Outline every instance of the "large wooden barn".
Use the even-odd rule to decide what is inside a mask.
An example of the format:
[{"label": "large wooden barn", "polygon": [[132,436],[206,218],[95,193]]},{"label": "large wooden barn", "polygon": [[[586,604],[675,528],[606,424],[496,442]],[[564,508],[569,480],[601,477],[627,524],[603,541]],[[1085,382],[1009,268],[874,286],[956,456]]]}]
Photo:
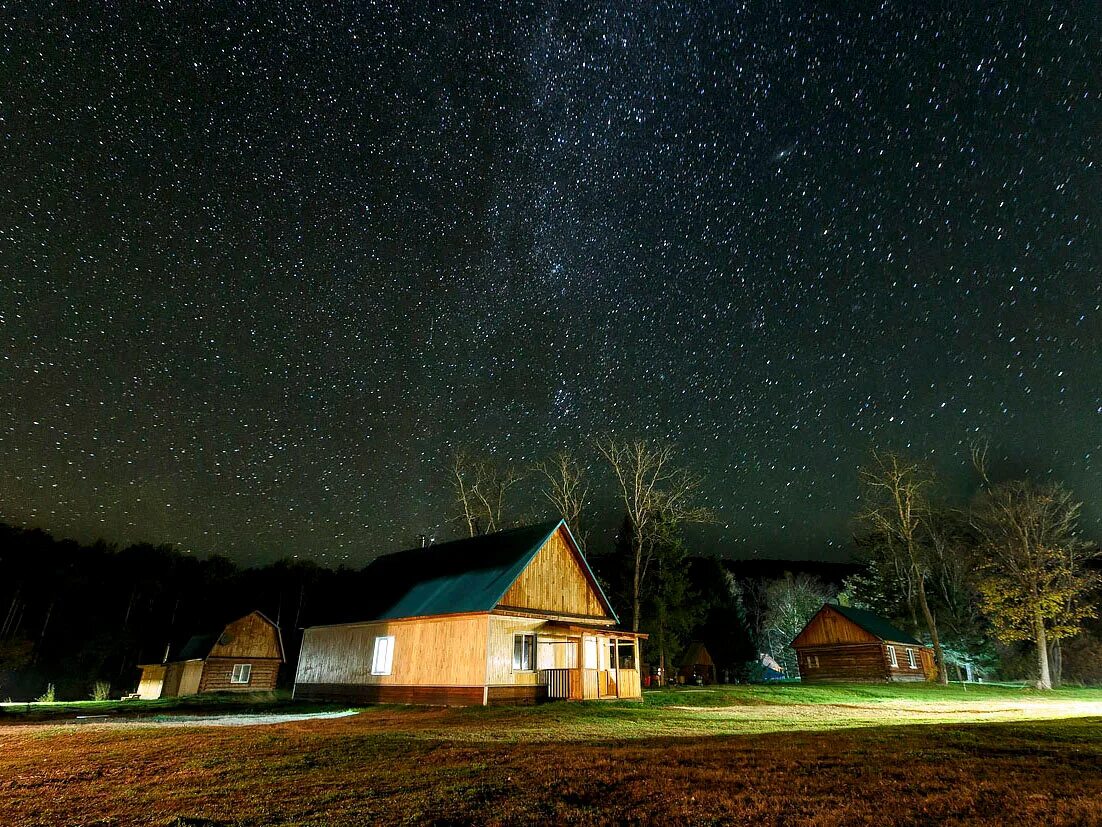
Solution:
[{"label": "large wooden barn", "polygon": [[255,611],[226,625],[220,634],[193,636],[177,651],[168,651],[163,663],[138,665],[142,672],[137,694],[141,699],[153,699],[213,692],[267,691],[276,689],[280,665],[284,662],[284,652],[279,627],[259,611]]},{"label": "large wooden barn", "polygon": [[808,682],[843,681],[916,681],[935,680],[936,674],[933,651],[880,616],[864,610],[827,603],[812,618],[791,644],[797,654],[801,680]]},{"label": "large wooden barn", "polygon": [[617,618],[566,524],[562,520],[378,557],[365,572],[379,586],[365,597],[362,622],[306,628],[295,681],[295,698],[444,705],[480,705],[535,702],[546,699],[640,699],[638,634],[615,629]]}]

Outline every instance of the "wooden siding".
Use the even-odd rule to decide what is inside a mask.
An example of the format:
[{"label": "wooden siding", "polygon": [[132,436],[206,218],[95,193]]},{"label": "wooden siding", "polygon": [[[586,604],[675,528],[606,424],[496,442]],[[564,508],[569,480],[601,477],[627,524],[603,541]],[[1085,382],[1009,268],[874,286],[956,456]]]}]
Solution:
[{"label": "wooden siding", "polygon": [[460,687],[456,686],[429,686],[299,683],[295,685],[294,696],[296,700],[333,701],[350,701],[364,703],[386,703],[440,706],[470,706],[483,704],[486,690],[483,686]]},{"label": "wooden siding", "polygon": [[[541,647],[537,644],[540,636],[539,629],[545,625],[544,619],[522,618],[490,615],[489,620],[489,634],[486,655],[485,683],[490,686],[501,685],[526,685],[535,686],[538,682],[538,675],[535,670],[542,650],[545,658],[549,655],[546,647]],[[512,666],[514,635],[520,633],[533,633],[537,635],[536,662],[532,671],[513,671]],[[562,648],[570,644],[563,643]]]},{"label": "wooden siding", "polygon": [[203,669],[203,661],[199,660],[170,662],[165,665],[165,674],[161,697],[172,697],[196,694],[199,690]]},{"label": "wooden siding", "polygon": [[564,531],[561,527],[547,541],[505,594],[499,604],[501,608],[526,609],[567,616],[611,620],[598,593],[587,577]]},{"label": "wooden siding", "polygon": [[[877,641],[872,643],[831,646],[801,647],[796,649],[801,679],[805,682],[830,681],[888,681],[888,668],[884,646]],[[808,658],[817,658],[817,665],[809,665]]]},{"label": "wooden siding", "polygon": [[[891,681],[924,681],[928,679],[925,666],[928,661],[932,667],[932,652],[925,647],[895,643],[885,644],[885,663]],[[887,651],[887,645],[893,645],[896,652],[897,666],[892,668]],[[908,649],[914,651],[916,667],[911,669],[907,653]]]},{"label": "wooden siding", "polygon": [[[274,658],[265,659],[242,657],[233,658],[208,658],[204,666],[198,692],[241,692],[270,691],[275,689],[277,684],[280,661]],[[251,668],[249,683],[237,684],[230,682],[234,665],[249,663]]]},{"label": "wooden siding", "polygon": [[166,670],[165,665],[146,665],[141,667],[142,673],[137,690],[139,697],[144,700],[154,700],[160,698],[163,688]]},{"label": "wooden siding", "polygon": [[639,671],[634,669],[629,670],[624,669],[618,671],[619,679],[619,697],[629,699],[641,699],[641,681]]},{"label": "wooden siding", "polygon": [[547,686],[531,685],[529,686],[492,686],[487,688],[487,704],[492,706],[497,705],[525,705],[538,703],[547,699]]},{"label": "wooden siding", "polygon": [[793,649],[803,646],[819,646],[843,643],[876,643],[879,639],[828,606],[824,606],[792,642]]},{"label": "wooden siding", "polygon": [[[478,686],[480,692],[486,681],[487,614],[435,617],[309,628],[305,631],[296,674],[296,684],[427,686]],[[375,637],[394,635],[393,663],[390,675],[371,675]]]},{"label": "wooden siding", "polygon": [[253,658],[282,660],[282,653],[277,628],[257,612],[252,613],[228,624],[210,652],[207,659],[228,658]]}]

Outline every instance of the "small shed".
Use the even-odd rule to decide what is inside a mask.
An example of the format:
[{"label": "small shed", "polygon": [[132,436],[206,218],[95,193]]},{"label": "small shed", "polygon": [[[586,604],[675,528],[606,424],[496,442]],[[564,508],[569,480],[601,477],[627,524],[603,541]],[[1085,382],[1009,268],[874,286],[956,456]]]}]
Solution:
[{"label": "small shed", "polygon": [[716,670],[714,662],[709,652],[702,642],[696,641],[689,645],[681,660],[678,676],[686,683],[693,683],[697,679],[706,684],[714,683],[716,679]]},{"label": "small shed", "polygon": [[212,692],[270,691],[276,688],[280,666],[285,659],[279,626],[260,612],[255,611],[227,624],[220,633],[192,636],[176,651],[169,650],[163,663],[138,665],[142,673],[136,694],[144,700]]},{"label": "small shed", "polygon": [[792,648],[796,651],[801,679],[806,682],[846,681],[928,681],[937,678],[933,650],[871,611],[827,603],[812,618],[792,642]]}]

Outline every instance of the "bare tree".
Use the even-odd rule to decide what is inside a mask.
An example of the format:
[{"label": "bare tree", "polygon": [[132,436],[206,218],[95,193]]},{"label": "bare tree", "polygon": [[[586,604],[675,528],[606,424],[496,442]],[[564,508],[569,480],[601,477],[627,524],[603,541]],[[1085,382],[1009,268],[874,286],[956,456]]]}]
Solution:
[{"label": "bare tree", "polygon": [[639,631],[643,586],[656,550],[666,533],[683,524],[711,520],[710,510],[693,504],[701,485],[700,477],[677,464],[672,446],[652,444],[644,440],[618,441],[610,436],[596,439],[596,447],[611,467],[631,526],[631,547],[633,559],[632,584],[632,630]]},{"label": "bare tree", "polygon": [[564,449],[548,460],[537,464],[534,469],[543,477],[542,493],[554,506],[584,546],[586,534],[582,526],[582,514],[587,503],[590,486],[586,471],[575,455]]},{"label": "bare tree", "polygon": [[799,676],[796,654],[791,645],[792,641],[821,607],[836,596],[836,591],[818,578],[803,573],[763,583],[765,606],[763,621],[763,636],[766,649],[775,660],[782,665],[788,678]]},{"label": "bare tree", "polygon": [[948,683],[948,675],[936,620],[927,598],[926,587],[932,572],[935,549],[930,541],[930,507],[927,490],[933,485],[932,476],[920,465],[893,454],[873,451],[871,464],[861,470],[860,477],[863,498],[868,505],[857,519],[867,530],[872,543],[889,558],[905,585],[910,605],[920,609],[934,649],[939,682]]},{"label": "bare tree", "polygon": [[524,477],[513,466],[500,466],[486,458],[476,456],[466,449],[459,449],[454,456],[450,471],[460,521],[470,536],[497,531],[505,527],[505,516],[508,491]]},{"label": "bare tree", "polygon": [[1081,506],[1061,484],[1036,485],[1029,481],[1012,481],[992,486],[981,495],[972,512],[972,524],[981,537],[982,575],[979,584],[982,610],[991,622],[997,637],[1006,642],[1030,640],[1035,644],[1038,670],[1037,689],[1050,689],[1053,685],[1050,663],[1049,643],[1078,634],[1080,621],[1095,616],[1096,608],[1084,599],[1097,582],[1097,576],[1084,567],[1087,560],[1097,556],[1097,550],[1078,538],[1077,523]]}]

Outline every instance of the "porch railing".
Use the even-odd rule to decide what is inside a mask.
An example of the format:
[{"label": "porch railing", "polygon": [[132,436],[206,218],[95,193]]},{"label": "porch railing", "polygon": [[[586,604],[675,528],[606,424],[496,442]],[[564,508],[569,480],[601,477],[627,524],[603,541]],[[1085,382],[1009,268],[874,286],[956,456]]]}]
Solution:
[{"label": "porch railing", "polygon": [[541,683],[545,684],[548,690],[547,695],[549,699],[570,699],[574,697],[575,673],[579,670],[564,668],[541,670]]}]

